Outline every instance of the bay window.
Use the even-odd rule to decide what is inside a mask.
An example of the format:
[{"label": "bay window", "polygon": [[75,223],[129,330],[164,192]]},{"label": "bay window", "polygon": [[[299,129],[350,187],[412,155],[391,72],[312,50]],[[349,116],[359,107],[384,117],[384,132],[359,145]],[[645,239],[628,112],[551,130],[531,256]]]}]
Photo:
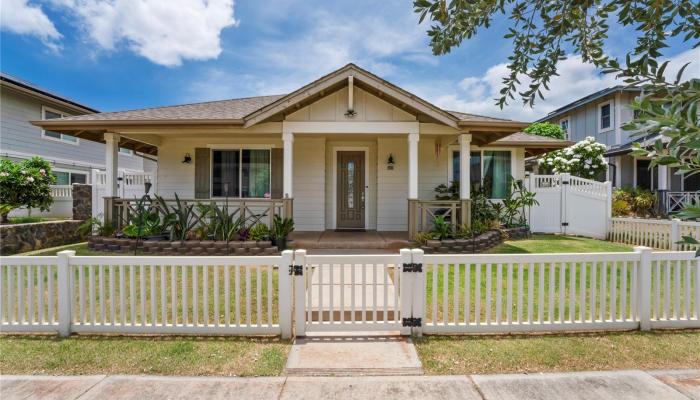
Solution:
[{"label": "bay window", "polygon": [[212,197],[265,198],[270,198],[270,149],[232,149],[230,150],[212,150]]},{"label": "bay window", "polygon": [[[511,151],[487,150],[480,151],[472,151],[470,155],[470,181],[472,188],[478,188],[483,186],[488,197],[494,199],[506,198],[511,184],[511,165],[512,161],[511,156]],[[453,182],[459,182],[460,174],[460,150],[451,150],[451,177]]]}]

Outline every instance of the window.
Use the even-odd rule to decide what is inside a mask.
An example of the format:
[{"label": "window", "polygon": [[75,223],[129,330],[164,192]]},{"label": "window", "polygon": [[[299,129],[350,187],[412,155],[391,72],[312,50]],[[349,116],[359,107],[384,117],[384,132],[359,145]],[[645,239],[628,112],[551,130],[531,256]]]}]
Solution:
[{"label": "window", "polygon": [[648,190],[655,190],[658,186],[658,168],[656,167],[650,169],[650,161],[638,159],[636,162],[636,180],[635,187]]},{"label": "window", "polygon": [[599,132],[603,132],[612,128],[612,109],[611,102],[607,102],[599,105]]},{"label": "window", "polygon": [[83,184],[87,183],[87,174],[70,172],[64,171],[54,171],[52,172],[56,179],[56,185],[67,185],[77,183]]},{"label": "window", "polygon": [[[52,140],[56,140],[68,143],[74,144],[78,144],[79,140],[78,138],[73,136],[67,135],[61,133],[50,131],[42,131],[42,137]],[[69,116],[56,110],[51,109],[44,107],[42,109],[42,118],[46,120],[61,118]]]},{"label": "window", "polygon": [[212,150],[212,196],[217,197],[270,198],[270,149],[236,149],[234,150]]},{"label": "window", "polygon": [[119,153],[126,155],[132,156],[134,154],[133,151],[133,150],[121,147],[119,147]]},{"label": "window", "polygon": [[[494,199],[505,198],[510,189],[511,179],[511,151],[496,151],[484,150],[471,152],[470,159],[470,179],[472,188],[477,188],[483,185],[488,197]],[[452,156],[452,180],[459,183],[460,159],[460,150],[453,150],[451,154]]]},{"label": "window", "polygon": [[570,137],[569,130],[569,119],[567,118],[560,120],[560,126],[563,131],[565,135],[566,140],[567,139]]}]

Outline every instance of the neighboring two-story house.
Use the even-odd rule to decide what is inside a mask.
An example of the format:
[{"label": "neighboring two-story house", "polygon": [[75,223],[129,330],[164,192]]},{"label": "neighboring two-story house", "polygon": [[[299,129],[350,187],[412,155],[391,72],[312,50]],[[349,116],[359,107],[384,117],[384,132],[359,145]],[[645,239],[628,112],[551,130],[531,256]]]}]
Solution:
[{"label": "neighboring two-story house", "polygon": [[538,121],[559,124],[566,133],[567,139],[577,142],[590,135],[609,148],[605,155],[609,164],[607,179],[611,181],[615,187],[637,187],[660,192],[661,204],[673,212],[680,203],[687,202],[692,197],[696,197],[700,186],[700,175],[685,177],[676,173],[675,169],[662,166],[649,169],[650,162],[647,158],[631,156],[632,144],[644,140],[644,138],[635,137],[633,132],[623,130],[622,126],[634,118],[634,112],[628,105],[642,92],[638,87],[614,86],[588,95],[549,113]]},{"label": "neighboring two-story house", "polygon": [[[70,185],[74,183],[92,183],[92,170],[105,170],[105,145],[100,143],[39,128],[28,121],[44,120],[95,113],[99,111],[12,76],[2,73],[0,79],[0,156],[15,161],[39,156],[50,162],[56,178],[56,185]],[[121,171],[134,172],[148,171],[154,175],[157,165],[156,161],[130,149],[119,148],[119,158]],[[62,207],[57,201],[53,210],[45,215],[53,216],[70,216],[70,207]],[[27,210],[18,210],[12,215],[22,215]]]}]

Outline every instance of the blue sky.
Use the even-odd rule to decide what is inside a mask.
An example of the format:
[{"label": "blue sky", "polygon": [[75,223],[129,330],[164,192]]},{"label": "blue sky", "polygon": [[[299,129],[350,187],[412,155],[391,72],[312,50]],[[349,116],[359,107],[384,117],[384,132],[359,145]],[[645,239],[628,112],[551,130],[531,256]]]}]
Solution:
[{"label": "blue sky", "polygon": [[[349,62],[353,62],[414,93],[445,108],[488,115],[533,120],[572,100],[615,83],[611,76],[601,76],[594,68],[573,57],[560,65],[561,76],[553,82],[554,91],[534,109],[523,108],[517,101],[503,111],[492,105],[505,70],[504,64],[512,45],[502,37],[507,22],[504,18],[447,56],[431,56],[425,25],[419,26],[410,1],[354,1],[274,0],[265,1],[199,0],[2,0],[1,69],[6,72],[101,110],[107,111],[289,92]],[[678,64],[700,58],[700,50],[691,51],[688,46],[676,43],[664,54]],[[620,56],[630,44],[630,35],[614,27],[608,53]],[[700,62],[689,68],[689,75],[700,77]]]}]

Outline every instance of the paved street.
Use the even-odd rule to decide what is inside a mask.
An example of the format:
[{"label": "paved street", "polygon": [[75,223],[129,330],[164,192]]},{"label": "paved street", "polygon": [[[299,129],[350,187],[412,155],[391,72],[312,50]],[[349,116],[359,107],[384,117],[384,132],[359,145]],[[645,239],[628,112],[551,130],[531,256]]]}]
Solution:
[{"label": "paved street", "polygon": [[76,376],[60,377],[38,376],[0,376],[0,397],[4,400],[27,399],[219,399],[349,399],[403,399],[440,400],[457,399],[464,400],[513,399],[544,400],[565,398],[569,400],[589,399],[602,400],[700,399],[700,370],[672,371],[633,371],[534,374],[451,376],[324,377],[280,377],[258,378],[190,377],[122,376]]}]

